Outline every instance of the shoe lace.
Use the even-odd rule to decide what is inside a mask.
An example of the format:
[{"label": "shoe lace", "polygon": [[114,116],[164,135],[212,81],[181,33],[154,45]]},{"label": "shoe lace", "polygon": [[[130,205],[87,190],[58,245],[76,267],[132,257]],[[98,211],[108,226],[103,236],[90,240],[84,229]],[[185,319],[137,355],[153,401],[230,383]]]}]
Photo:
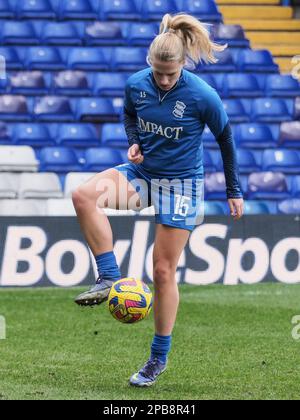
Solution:
[{"label": "shoe lace", "polygon": [[104,281],[103,276],[99,275],[99,276],[96,281],[96,284],[99,284],[103,282]]},{"label": "shoe lace", "polygon": [[154,360],[149,359],[143,368],[140,373],[145,377],[149,379],[153,379],[157,370],[158,366],[158,359],[152,359]]}]

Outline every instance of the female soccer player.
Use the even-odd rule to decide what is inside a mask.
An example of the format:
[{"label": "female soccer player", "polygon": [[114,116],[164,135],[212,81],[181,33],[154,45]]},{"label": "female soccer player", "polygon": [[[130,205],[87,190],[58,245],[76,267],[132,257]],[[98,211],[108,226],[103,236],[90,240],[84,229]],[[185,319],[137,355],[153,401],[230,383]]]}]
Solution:
[{"label": "female soccer player", "polygon": [[[113,282],[119,280],[121,276],[113,250],[112,229],[103,208],[128,209],[144,208],[153,204],[155,208],[156,233],[153,255],[154,307],[155,333],[151,348],[151,356],[142,369],[131,377],[130,384],[141,387],[152,385],[158,376],[166,369],[167,357],[171,347],[171,335],[174,327],[179,301],[179,294],[175,276],[179,259],[192,231],[199,222],[202,194],[198,184],[203,184],[203,153],[202,134],[206,123],[216,138],[221,150],[224,166],[229,207],[234,220],[241,219],[243,212],[243,200],[239,180],[235,146],[227,115],[217,92],[196,75],[183,68],[187,62],[200,62],[213,63],[217,61],[213,53],[227,48],[211,42],[207,29],[194,17],[184,14],[172,16],[167,13],[162,20],[159,34],[150,46],[148,60],[150,67],[131,76],[127,82],[124,109],[124,121],[130,147],[128,151],[129,163],[112,168],[97,175],[73,192],[73,201],[83,233],[95,257],[99,273],[96,286],[76,299],[78,305],[94,305],[106,301]],[[175,186],[187,179],[193,181],[183,190],[173,189],[166,183],[162,190],[156,187],[161,179],[169,181],[176,179]],[[110,185],[114,186],[104,200],[99,192]],[[162,208],[165,200],[170,204],[169,209]],[[115,191],[115,203],[108,202]],[[136,191],[137,179],[140,190]]]}]

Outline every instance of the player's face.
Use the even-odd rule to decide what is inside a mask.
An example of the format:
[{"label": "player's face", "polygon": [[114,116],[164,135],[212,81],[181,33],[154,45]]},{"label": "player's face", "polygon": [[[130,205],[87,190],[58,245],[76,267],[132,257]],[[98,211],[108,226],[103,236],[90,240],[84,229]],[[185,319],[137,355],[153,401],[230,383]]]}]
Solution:
[{"label": "player's face", "polygon": [[174,61],[166,62],[158,60],[153,60],[152,65],[153,74],[156,82],[159,87],[163,90],[168,90],[172,89],[178,80],[180,76],[183,66],[181,63]]}]

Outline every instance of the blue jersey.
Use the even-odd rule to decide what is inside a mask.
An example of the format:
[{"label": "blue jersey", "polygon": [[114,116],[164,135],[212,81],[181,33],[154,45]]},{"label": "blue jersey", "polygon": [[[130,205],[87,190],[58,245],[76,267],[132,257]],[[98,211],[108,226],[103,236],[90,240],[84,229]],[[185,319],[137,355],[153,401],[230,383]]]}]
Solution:
[{"label": "blue jersey", "polygon": [[183,69],[179,80],[171,90],[166,92],[160,90],[155,83],[151,68],[147,68],[131,76],[127,81],[124,107],[128,112],[136,117],[138,127],[139,139],[144,159],[143,163],[138,166],[154,176],[170,178],[187,178],[197,176],[204,177],[203,160],[203,147],[202,136],[206,123],[217,139],[221,135],[228,123],[228,118],[220,98],[216,91],[196,75]]}]

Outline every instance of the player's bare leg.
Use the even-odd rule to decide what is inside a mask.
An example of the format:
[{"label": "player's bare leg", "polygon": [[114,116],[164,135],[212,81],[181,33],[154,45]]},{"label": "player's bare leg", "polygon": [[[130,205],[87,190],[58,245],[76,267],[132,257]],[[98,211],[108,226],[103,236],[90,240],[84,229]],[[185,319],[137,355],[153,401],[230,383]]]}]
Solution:
[{"label": "player's bare leg", "polygon": [[[95,257],[100,256],[110,258],[113,251],[113,235],[109,220],[103,209],[108,208],[119,210],[135,209],[141,206],[138,194],[132,185],[127,181],[126,177],[117,170],[113,168],[102,172],[93,177],[74,191],[72,196],[74,207],[76,211],[81,229],[90,248]],[[112,283],[112,281],[99,278],[95,287],[88,291],[78,296],[75,300],[77,304],[85,306],[91,306],[101,303],[107,299]],[[118,269],[114,260],[115,270],[115,277],[118,277]],[[105,263],[110,263],[108,259]]]}]

